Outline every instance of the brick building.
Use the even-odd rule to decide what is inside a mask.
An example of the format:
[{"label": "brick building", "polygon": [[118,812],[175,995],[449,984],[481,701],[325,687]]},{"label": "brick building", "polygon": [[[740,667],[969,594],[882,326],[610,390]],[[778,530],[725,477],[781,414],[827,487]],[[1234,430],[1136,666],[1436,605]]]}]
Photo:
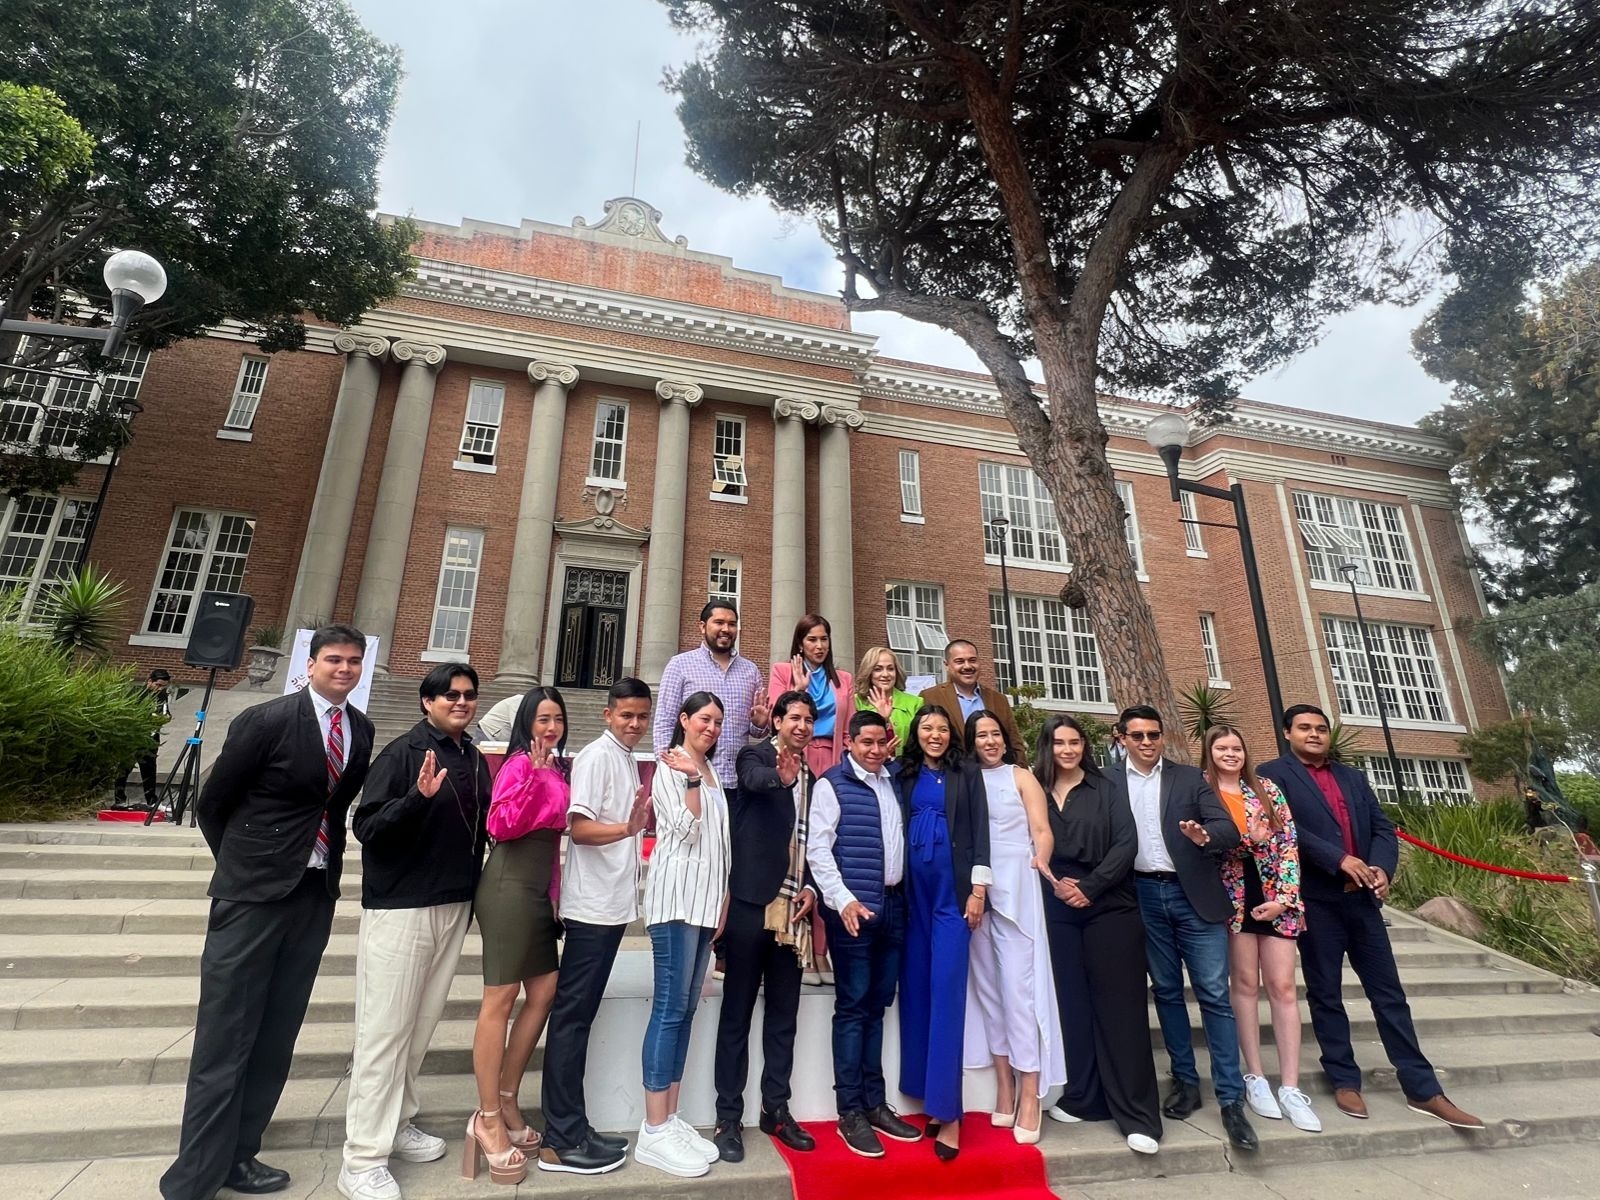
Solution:
[{"label": "brick building", "polygon": [[[628,671],[656,678],[669,655],[695,638],[694,617],[708,593],[736,596],[743,616],[742,651],[763,664],[785,653],[795,618],[811,607],[830,616],[842,665],[870,644],[890,643],[914,671],[935,672],[946,634],[973,638],[1004,681],[1010,674],[993,514],[1009,515],[1011,614],[1023,680],[1047,687],[1045,705],[1105,715],[1132,698],[1108,696],[1089,624],[1057,598],[1070,570],[1051,505],[1019,450],[986,376],[880,358],[835,297],[800,291],[664,236],[649,205],[622,197],[597,224],[421,225],[417,272],[400,297],[346,331],[314,327],[304,351],[265,356],[235,328],[127,363],[119,386],[143,404],[97,531],[93,557],[129,586],[125,657],[178,672],[196,595],[205,588],[251,592],[260,626],[345,618],[382,637],[381,668],[417,677],[433,662],[468,657],[486,678],[590,688]],[[1381,686],[1411,785],[1441,796],[1472,791],[1455,737],[1508,711],[1498,672],[1456,629],[1484,611],[1440,444],[1408,428],[1242,401],[1227,425],[1195,433],[1182,458],[1186,477],[1245,486],[1285,699],[1317,701],[1378,748],[1377,704],[1333,545],[1359,546],[1364,611],[1375,633]],[[1129,513],[1127,540],[1146,584],[1175,683],[1229,688],[1259,753],[1272,745],[1236,535],[1179,518],[1226,522],[1227,506],[1208,499],[1171,504],[1162,464],[1142,436],[1155,407],[1106,398],[1109,456]],[[74,558],[103,467],[89,465],[69,497],[11,499],[0,523],[0,578],[30,590]],[[51,395],[6,405],[7,441],[46,435]]]}]

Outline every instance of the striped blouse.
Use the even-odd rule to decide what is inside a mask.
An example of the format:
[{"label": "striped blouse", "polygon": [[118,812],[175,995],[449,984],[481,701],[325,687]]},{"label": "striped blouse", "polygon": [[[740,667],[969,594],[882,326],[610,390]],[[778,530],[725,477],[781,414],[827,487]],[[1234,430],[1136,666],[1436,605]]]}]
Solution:
[{"label": "striped blouse", "polygon": [[675,920],[713,930],[720,922],[727,894],[731,854],[728,812],[725,794],[713,768],[707,767],[700,788],[701,817],[695,818],[687,807],[685,776],[661,764],[654,773],[652,791],[657,841],[650,857],[644,893],[644,919],[647,926]]}]

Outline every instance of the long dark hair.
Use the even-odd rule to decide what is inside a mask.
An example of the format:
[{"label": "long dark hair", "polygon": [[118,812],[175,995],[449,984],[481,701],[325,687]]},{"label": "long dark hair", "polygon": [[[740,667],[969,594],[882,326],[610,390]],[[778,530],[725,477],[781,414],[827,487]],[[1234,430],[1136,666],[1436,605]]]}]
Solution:
[{"label": "long dark hair", "polygon": [[531,752],[531,728],[541,702],[548,700],[556,704],[561,714],[563,726],[562,736],[555,749],[556,757],[564,756],[570,728],[564,699],[556,688],[549,686],[537,686],[527,692],[518,708],[507,746],[507,758],[520,751],[527,754]]},{"label": "long dark hair", "polygon": [[[806,613],[797,623],[791,643],[790,658],[803,655],[803,641],[812,630],[819,626],[827,633],[829,640],[829,648],[822,667],[830,683],[835,687],[839,686],[840,681],[835,664],[831,629],[831,625],[826,618],[816,613]],[[791,687],[802,688],[802,680],[791,680]]]},{"label": "long dark hair", "polygon": [[937,717],[945,721],[950,732],[950,744],[942,760],[942,767],[947,768],[958,767],[963,760],[962,745],[957,735],[958,726],[943,707],[936,705],[925,705],[914,717],[909,727],[905,745],[901,751],[900,761],[903,775],[908,777],[921,769],[925,765],[926,760],[919,738],[920,727],[926,718]]},{"label": "long dark hair", "polygon": [[1092,741],[1080,720],[1071,714],[1062,713],[1051,715],[1043,724],[1037,739],[1033,769],[1033,774],[1048,795],[1052,795],[1057,769],[1053,752],[1053,745],[1056,732],[1063,728],[1069,728],[1078,733],[1083,742],[1083,756],[1081,765],[1086,775],[1100,775],[1101,771],[1094,757]]},{"label": "long dark hair", "polygon": [[[725,715],[725,708],[719,697],[708,691],[699,691],[686,697],[675,720],[668,748],[678,747],[684,743],[685,733],[683,718],[697,713],[709,705],[714,705]],[[708,762],[714,754],[720,737],[707,750],[706,755]]]},{"label": "long dark hair", "polygon": [[1016,765],[1016,758],[1005,735],[1005,726],[993,711],[986,709],[980,709],[967,718],[964,730],[964,744],[971,759],[981,767],[982,763],[978,756],[976,746],[977,723],[982,719],[987,718],[994,721],[1000,730],[1005,748],[1000,763],[1007,765]]}]

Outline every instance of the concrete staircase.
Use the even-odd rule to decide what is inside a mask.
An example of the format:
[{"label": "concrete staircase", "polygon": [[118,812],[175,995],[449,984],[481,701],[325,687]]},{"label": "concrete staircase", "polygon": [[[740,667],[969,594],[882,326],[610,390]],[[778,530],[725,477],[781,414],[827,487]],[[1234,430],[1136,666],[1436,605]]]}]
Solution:
[{"label": "concrete staircase", "polygon": [[[78,1200],[149,1195],[175,1148],[198,984],[211,857],[195,830],[107,825],[0,826],[0,1196],[8,1200]],[[1228,1149],[1212,1098],[1189,1122],[1170,1123],[1158,1157],[1131,1156],[1108,1125],[1047,1126],[1042,1144],[1053,1188],[1063,1193],[1094,1181],[1259,1171],[1327,1161],[1346,1162],[1464,1150],[1479,1154],[1600,1138],[1600,996],[1395,913],[1392,934],[1421,1035],[1454,1100],[1490,1121],[1488,1132],[1468,1136],[1406,1111],[1353,977],[1346,984],[1373,1119],[1359,1123],[1339,1116],[1315,1065],[1315,1045],[1307,1028],[1306,1085],[1327,1128],[1320,1136],[1299,1133],[1282,1122],[1256,1121],[1263,1149],[1249,1160]],[[334,1196],[353,1015],[356,902],[342,901],[288,1085],[268,1136],[266,1158],[297,1177],[288,1197]],[[461,1129],[474,1101],[469,1045],[479,992],[478,940],[473,934],[427,1062],[420,1125],[449,1137],[452,1153],[438,1164],[395,1166],[407,1199],[507,1196],[508,1190],[456,1177]],[[744,1164],[718,1166],[702,1180],[678,1181],[633,1165],[597,1180],[532,1172],[524,1188],[550,1195],[658,1194],[768,1198],[788,1195],[788,1174],[766,1139],[752,1132]],[[538,1124],[537,1054],[522,1092],[528,1118]],[[591,1064],[591,1071],[638,1074],[637,1056]],[[359,862],[352,853],[345,894],[357,895]],[[1352,1178],[1351,1196],[1368,1194]]]},{"label": "concrete staircase", "polygon": [[[367,714],[374,722],[376,748],[381,748],[411,728],[420,719],[418,687],[421,679],[387,675],[374,678]],[[569,719],[568,748],[571,754],[602,732],[605,692],[585,689],[564,689],[562,693]],[[494,680],[485,680],[480,690],[478,712],[483,713],[512,692],[512,688]]]}]

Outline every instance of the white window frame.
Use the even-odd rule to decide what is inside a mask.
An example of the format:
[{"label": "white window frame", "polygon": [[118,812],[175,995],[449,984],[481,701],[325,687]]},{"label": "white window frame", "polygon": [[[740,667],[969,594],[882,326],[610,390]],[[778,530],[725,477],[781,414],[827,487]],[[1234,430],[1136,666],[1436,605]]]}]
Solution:
[{"label": "white window frame", "polygon": [[[231,510],[217,510],[190,506],[175,509],[162,545],[151,592],[139,626],[139,632],[129,639],[131,645],[186,646],[198,599],[206,591],[243,591],[248,571],[249,555],[254,546],[256,519],[247,513]],[[189,597],[189,606],[177,628],[157,631],[151,629],[161,598],[166,595]],[[197,553],[200,557],[194,573],[194,584],[189,588],[165,587],[164,583],[173,555]],[[204,546],[174,546],[173,541],[186,514],[198,514],[211,520]],[[249,542],[243,552],[217,549],[224,525],[231,521],[243,521],[249,532]],[[239,559],[237,575],[231,579],[212,579],[220,558]]]},{"label": "white window frame", "polygon": [[[709,556],[707,582],[707,601],[724,599],[732,602],[737,612],[742,601],[742,589],[743,575],[742,556],[715,551]],[[733,583],[731,590],[721,585],[727,582],[730,572]]]},{"label": "white window frame", "polygon": [[1403,510],[1397,505],[1326,493],[1294,491],[1292,500],[1312,587],[1327,591],[1348,588],[1348,582],[1338,569],[1341,562],[1352,561],[1359,565],[1356,581],[1358,591],[1428,600],[1422,588],[1421,576]]},{"label": "white window frame", "polygon": [[[24,393],[0,399],[0,438],[4,438],[8,424],[27,422],[25,435],[0,442],[0,450],[20,450],[38,447],[51,425],[50,414],[57,411],[80,412],[106,402],[115,404],[136,402],[150,353],[141,346],[125,346],[106,372],[97,374],[77,365],[59,366],[59,357],[33,367],[11,367],[10,391]],[[76,443],[52,440],[52,453],[71,454]],[[14,359],[19,360],[28,356],[30,339],[22,338]],[[62,393],[69,388],[74,389],[70,403],[63,404]],[[93,461],[108,464],[110,452]]]},{"label": "white window frame", "polygon": [[905,523],[926,524],[923,508],[920,472],[920,452],[903,448],[898,451],[898,462],[901,504],[900,520]]},{"label": "white window frame", "polygon": [[[470,661],[469,652],[476,601],[480,583],[485,537],[483,529],[469,526],[448,526],[445,531],[441,551],[441,563],[436,583],[435,602],[430,618],[428,647],[421,661]],[[445,645],[440,636],[440,616],[445,613],[465,613],[465,623],[460,632],[461,646]],[[472,559],[470,563],[452,560],[453,546],[459,540],[471,548]],[[451,584],[449,598],[456,602],[447,604],[447,582]],[[469,595],[462,580],[470,581]],[[458,602],[464,595],[465,603]]]},{"label": "white window frame", "polygon": [[1014,628],[1017,636],[1016,658],[1023,685],[1042,687],[1046,695],[1036,703],[1042,708],[1083,711],[1114,711],[1109,695],[1096,639],[1086,611],[1070,609],[1057,598],[1011,593],[1010,628],[1007,624],[1004,594],[989,592],[989,616],[997,679],[1003,692],[1016,686],[1011,677],[1011,650],[1008,633]]},{"label": "white window frame", "polygon": [[1355,618],[1325,614],[1321,618],[1323,636],[1343,721],[1350,725],[1379,725],[1378,695],[1383,694],[1391,727],[1465,732],[1455,721],[1448,687],[1429,626],[1367,621],[1366,626],[1379,677],[1374,687],[1360,639],[1360,628]]},{"label": "white window frame", "polygon": [[[586,486],[626,489],[626,471],[627,439],[631,414],[629,402],[609,397],[602,397],[597,401]],[[596,470],[596,460],[602,445],[616,447],[616,469],[613,475],[605,475]],[[604,427],[603,419],[609,409],[618,409],[621,413],[621,431],[618,437],[603,436]]]},{"label": "white window frame", "polygon": [[[728,414],[714,414],[713,430],[712,481],[710,499],[721,503],[749,504],[749,485],[746,465],[748,454],[748,429],[745,417]],[[736,427],[738,453],[729,453],[722,448],[728,444],[724,429],[730,433]]]},{"label": "white window frame", "polygon": [[1195,522],[1199,521],[1196,497],[1191,491],[1179,491],[1180,514],[1185,540],[1185,548],[1187,557],[1205,558],[1209,557],[1204,545],[1201,526]]},{"label": "white window frame", "polygon": [[[503,426],[507,388],[503,381],[484,379],[472,379],[469,383],[461,437],[457,457],[453,465],[457,469],[490,473],[494,473],[497,467],[498,439]],[[474,406],[480,388],[499,393],[499,405],[493,421],[484,419],[474,420]],[[484,416],[480,409],[479,418]]]},{"label": "white window frame", "polygon": [[1124,534],[1130,555],[1135,565],[1137,577],[1142,581],[1149,581],[1142,554],[1142,540],[1139,529],[1133,487],[1130,481],[1117,478],[1114,482],[1116,490],[1126,510]]},{"label": "white window frame", "polygon": [[1219,688],[1232,688],[1222,670],[1219,643],[1214,612],[1203,612],[1198,613],[1201,643],[1206,669],[1208,686]]},{"label": "white window frame", "polygon": [[[1399,763],[1404,787],[1408,797],[1429,804],[1456,806],[1474,804],[1477,798],[1466,763],[1462,760],[1412,757],[1399,757]],[[1374,791],[1382,801],[1396,802],[1401,798],[1394,785],[1393,772],[1386,755],[1367,755],[1357,760],[1356,765],[1365,772]]]},{"label": "white window frame", "polygon": [[[42,614],[37,611],[38,600],[47,586],[69,576],[76,566],[95,505],[92,498],[28,493],[21,497],[7,498],[0,509],[0,561],[8,543],[14,537],[37,540],[38,546],[27,569],[0,581],[0,591],[14,588],[22,591],[19,617],[26,624],[39,624]],[[42,528],[19,534],[14,525],[25,503],[31,508],[41,502],[49,507]],[[71,518],[67,516],[69,506],[73,510]]]},{"label": "white window frame", "polygon": [[1006,552],[1008,564],[1061,573],[1070,573],[1071,563],[1059,526],[1054,505],[1043,482],[1032,469],[1022,464],[984,460],[978,463],[980,502],[983,525],[985,562],[991,565],[999,564],[1000,541],[990,522],[1003,514],[1010,522]]},{"label": "white window frame", "polygon": [[899,659],[902,670],[907,676],[930,675],[937,679],[942,678],[944,650],[950,639],[946,630],[944,588],[938,584],[915,581],[889,581],[885,587],[886,621],[886,643]]},{"label": "white window frame", "polygon": [[[271,360],[264,356],[244,355],[241,361],[230,403],[219,436],[248,440],[263,395]],[[256,367],[260,368],[258,376],[252,369]]]}]

